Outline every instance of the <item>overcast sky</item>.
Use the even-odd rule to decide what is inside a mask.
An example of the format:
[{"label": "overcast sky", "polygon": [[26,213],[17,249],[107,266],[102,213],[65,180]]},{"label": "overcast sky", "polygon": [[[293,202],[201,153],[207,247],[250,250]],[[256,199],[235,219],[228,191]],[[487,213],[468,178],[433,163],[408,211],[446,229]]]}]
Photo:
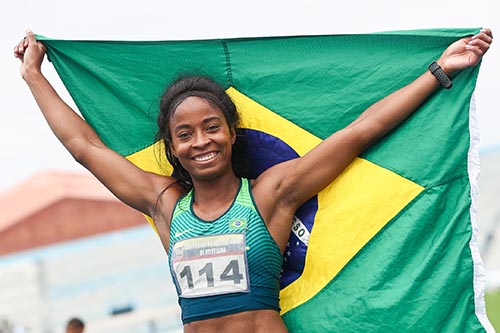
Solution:
[{"label": "overcast sky", "polygon": [[[476,1],[434,1],[426,0],[412,1],[390,0],[377,1],[291,0],[261,0],[243,1],[215,0],[207,1],[93,0],[80,1],[56,0],[17,0],[1,3],[0,8],[0,80],[1,84],[0,113],[0,158],[2,171],[0,175],[0,193],[44,170],[83,171],[55,139],[49,130],[25,84],[20,77],[18,60],[13,57],[13,47],[23,36],[25,28],[31,28],[34,32],[48,37],[62,39],[163,40],[182,39],[199,39],[264,36],[356,33],[411,29],[489,27],[500,37],[500,8],[498,0]],[[500,114],[499,110],[500,88],[500,41],[497,41],[484,59],[477,83],[476,97],[481,135],[481,148],[483,152],[500,147]],[[73,104],[50,64],[46,62],[44,71],[65,100]]]}]

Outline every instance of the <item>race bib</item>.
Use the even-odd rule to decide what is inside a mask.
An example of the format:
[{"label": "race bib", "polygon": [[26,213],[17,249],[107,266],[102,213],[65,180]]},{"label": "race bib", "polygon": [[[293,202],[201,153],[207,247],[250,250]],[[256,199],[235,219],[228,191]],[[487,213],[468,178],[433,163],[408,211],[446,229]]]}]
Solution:
[{"label": "race bib", "polygon": [[248,270],[246,254],[246,243],[244,234],[225,234],[223,235],[205,236],[186,239],[175,243],[172,250],[172,267],[177,285],[181,291],[179,297],[183,297],[188,298],[249,291],[249,285]]}]

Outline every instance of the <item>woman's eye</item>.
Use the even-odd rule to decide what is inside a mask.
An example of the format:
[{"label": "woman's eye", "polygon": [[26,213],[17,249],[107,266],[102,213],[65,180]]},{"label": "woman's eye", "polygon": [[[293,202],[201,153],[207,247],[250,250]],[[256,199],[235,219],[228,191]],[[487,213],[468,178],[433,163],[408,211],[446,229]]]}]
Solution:
[{"label": "woman's eye", "polygon": [[189,134],[188,132],[181,132],[177,134],[177,138],[182,139],[180,140],[188,139],[190,135]]},{"label": "woman's eye", "polygon": [[209,125],[207,129],[208,129],[209,132],[212,132],[218,130],[220,126],[218,125]]}]

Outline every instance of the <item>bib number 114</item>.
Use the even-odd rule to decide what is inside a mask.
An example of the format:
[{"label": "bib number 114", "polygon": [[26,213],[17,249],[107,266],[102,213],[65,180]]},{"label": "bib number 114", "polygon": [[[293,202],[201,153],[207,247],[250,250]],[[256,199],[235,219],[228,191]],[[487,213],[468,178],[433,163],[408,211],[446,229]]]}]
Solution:
[{"label": "bib number 114", "polygon": [[248,291],[248,281],[245,262],[242,255],[232,255],[230,256],[224,256],[185,261],[176,265],[175,269],[178,284],[181,290],[181,297],[195,297],[237,292],[243,292]]},{"label": "bib number 114", "polygon": [[[239,271],[238,260],[231,260],[224,270],[220,275],[219,280],[222,281],[231,281],[235,284],[240,284],[243,279],[243,275]],[[203,268],[198,271],[200,277],[204,275],[206,276],[207,287],[214,287],[215,283],[214,278],[213,263],[207,262]],[[194,284],[190,265],[186,265],[179,275],[182,278],[186,278],[189,290],[194,288]]]}]

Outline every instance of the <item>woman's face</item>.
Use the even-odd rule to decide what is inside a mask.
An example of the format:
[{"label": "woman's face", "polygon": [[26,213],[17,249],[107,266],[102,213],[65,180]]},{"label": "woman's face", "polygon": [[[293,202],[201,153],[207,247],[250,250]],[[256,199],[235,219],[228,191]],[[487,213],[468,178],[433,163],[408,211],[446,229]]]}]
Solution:
[{"label": "woman's face", "polygon": [[234,131],[230,129],[222,112],[204,99],[196,96],[192,96],[185,99],[176,109],[171,116],[169,125],[172,136],[172,143],[171,148],[174,155],[179,161],[184,168],[191,176],[193,180],[210,180],[221,176],[228,172],[232,173],[231,160],[231,155],[232,145],[235,140],[235,135]]}]

